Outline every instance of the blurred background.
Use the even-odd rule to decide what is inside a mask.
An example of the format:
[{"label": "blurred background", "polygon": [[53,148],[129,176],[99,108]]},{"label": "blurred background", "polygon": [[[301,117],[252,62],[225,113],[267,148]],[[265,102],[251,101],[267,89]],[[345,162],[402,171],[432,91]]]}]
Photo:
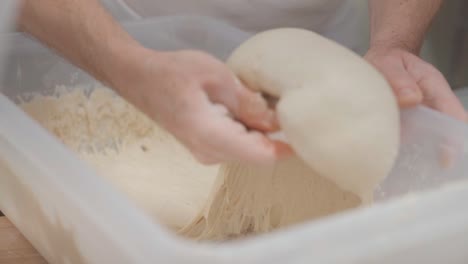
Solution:
[{"label": "blurred background", "polygon": [[468,86],[468,1],[464,0],[447,0],[442,9],[436,18],[427,37],[426,43],[423,52],[422,56],[435,65],[442,71],[453,88],[456,89]]},{"label": "blurred background", "polygon": [[[464,19],[468,16],[468,0],[445,0],[442,8],[435,19],[426,38],[421,55],[427,61],[434,65],[442,72],[449,82],[453,89],[459,90],[463,87],[468,87],[468,19]],[[352,28],[353,32],[347,34],[357,34],[359,43],[356,51],[361,54],[367,50],[369,34],[368,0],[346,0],[351,3],[357,5],[353,7],[357,10],[356,20],[344,22],[345,28]],[[138,13],[139,7],[143,0],[100,0],[119,20],[133,20],[145,15]],[[127,7],[116,8],[115,1],[120,1],[120,3],[127,3]],[[468,92],[456,91],[461,95],[468,97]],[[357,23],[355,27],[348,27],[349,23]],[[359,32],[353,31],[357,28]]]},{"label": "blurred background", "polygon": [[425,44],[421,56],[434,65],[442,72],[459,98],[460,98],[465,108],[468,109],[468,18],[468,0],[446,0],[442,9],[437,16],[427,36]]},{"label": "blurred background", "polygon": [[[446,0],[443,5],[432,24],[427,36],[420,56],[435,66],[442,72],[457,95],[468,110],[468,0]],[[369,36],[369,32],[367,0],[356,0],[356,4],[362,13],[361,17],[362,31],[358,34],[361,34],[363,40],[367,40]],[[366,41],[363,45],[367,45]]]},{"label": "blurred background", "polygon": [[[433,22],[427,37],[421,54],[423,58],[437,67],[444,75],[455,90],[464,87],[468,87],[468,18],[468,0],[445,0],[442,8]],[[139,19],[142,16],[132,9],[132,3],[136,2],[138,3],[145,0],[100,0],[114,16],[116,18],[122,21]],[[367,41],[369,37],[368,10],[367,4],[369,0],[347,0],[355,4],[359,14],[359,27],[361,31],[357,33],[361,36],[362,41],[359,48],[361,54],[367,49]],[[131,8],[123,8],[124,4],[116,4],[116,2],[121,3],[127,3]]]},{"label": "blurred background", "polygon": [[[468,0],[445,0],[442,8],[435,19],[427,35],[421,56],[434,65],[444,74],[453,88],[457,89],[468,86]],[[363,12],[362,19],[363,28],[361,33],[364,39],[368,39],[368,18],[366,14],[368,10],[367,7],[367,0],[359,0],[355,2]]]},{"label": "blurred background", "polygon": [[[468,0],[445,0],[442,8],[434,20],[425,40],[421,55],[424,59],[432,64],[441,71],[457,94],[462,100],[466,108],[468,108],[468,19],[464,18],[468,16]],[[355,7],[358,12],[356,20],[351,23],[357,23],[351,34],[357,34],[358,46],[357,50],[361,55],[368,49],[369,30],[368,7],[368,0],[347,0],[356,5]],[[141,19],[141,14],[137,13],[136,3],[146,2],[144,0],[100,0],[116,18],[122,21]],[[355,32],[356,27],[360,32]]]}]

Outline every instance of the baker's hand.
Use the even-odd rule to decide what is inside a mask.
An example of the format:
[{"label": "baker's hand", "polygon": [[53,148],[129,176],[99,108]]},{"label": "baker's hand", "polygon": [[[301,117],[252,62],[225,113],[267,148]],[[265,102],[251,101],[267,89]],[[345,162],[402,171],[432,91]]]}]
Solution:
[{"label": "baker's hand", "polygon": [[421,103],[427,106],[451,116],[462,121],[466,121],[467,117],[463,106],[453,92],[441,72],[430,64],[424,61],[415,55],[403,49],[387,49],[371,48],[364,57],[379,70],[384,75],[394,91],[398,99],[400,106],[404,108],[414,106]]},{"label": "baker's hand", "polygon": [[122,95],[170,132],[183,144],[190,150],[197,160],[205,164],[233,161],[237,161],[261,163],[274,161],[290,153],[290,149],[284,144],[267,138],[263,132],[273,131],[278,128],[274,111],[268,108],[266,101],[261,96],[247,89],[222,62],[204,53],[195,51],[184,51],[156,53],[152,51],[148,51],[140,66],[129,70],[135,73],[133,84],[127,84],[128,88],[120,89]]}]

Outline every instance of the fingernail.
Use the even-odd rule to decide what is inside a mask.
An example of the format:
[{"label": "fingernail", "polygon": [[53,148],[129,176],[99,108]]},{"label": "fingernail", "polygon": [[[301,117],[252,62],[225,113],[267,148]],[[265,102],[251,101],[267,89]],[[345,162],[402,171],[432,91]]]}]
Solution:
[{"label": "fingernail", "polygon": [[415,104],[420,103],[418,102],[422,99],[422,95],[419,92],[419,91],[412,89],[402,89],[398,91],[398,100],[401,106],[412,106]]},{"label": "fingernail", "polygon": [[405,96],[410,97],[408,96],[413,96],[417,93],[412,89],[402,89],[398,91],[399,95]]},{"label": "fingernail", "polygon": [[295,153],[291,146],[286,143],[285,143],[277,141],[275,142],[276,150],[276,154],[278,158],[282,159],[287,158],[291,156]]},{"label": "fingernail", "polygon": [[457,153],[454,149],[448,146],[440,146],[441,150],[439,153],[439,160],[440,164],[444,169],[448,169],[452,167],[455,164]]}]

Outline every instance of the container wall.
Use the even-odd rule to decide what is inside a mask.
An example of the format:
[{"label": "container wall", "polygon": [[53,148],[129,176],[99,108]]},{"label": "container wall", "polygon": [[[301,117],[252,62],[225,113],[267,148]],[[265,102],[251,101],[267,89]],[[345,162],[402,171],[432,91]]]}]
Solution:
[{"label": "container wall", "polygon": [[[464,180],[468,175],[465,142],[468,135],[466,125],[424,108],[413,109],[402,113],[403,143],[399,159],[391,175],[378,194],[380,202],[375,206],[342,214],[244,241],[218,245],[196,245],[176,238],[148,218],[123,196],[66,148],[55,138],[24,114],[14,103],[18,95],[33,91],[47,93],[57,85],[92,85],[94,80],[25,36],[12,34],[15,50],[8,56],[7,73],[3,86],[5,95],[0,97],[0,208],[51,263],[65,263],[68,259],[80,263],[305,263],[440,263],[441,258],[450,263],[466,263],[468,256],[463,249],[468,242],[468,210],[463,210],[463,201],[468,200],[468,185],[461,183],[450,188],[440,189],[446,183]],[[225,59],[232,50],[249,35],[206,19],[178,17],[129,24],[125,27],[147,47],[167,50],[194,48],[210,52],[221,59]],[[420,190],[434,190],[427,193],[416,194]]]}]

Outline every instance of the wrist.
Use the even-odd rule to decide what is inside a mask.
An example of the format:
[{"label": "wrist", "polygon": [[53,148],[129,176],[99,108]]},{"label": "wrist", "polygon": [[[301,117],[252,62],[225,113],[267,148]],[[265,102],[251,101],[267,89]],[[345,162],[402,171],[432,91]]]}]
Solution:
[{"label": "wrist", "polygon": [[143,69],[145,61],[152,53],[153,56],[155,52],[144,47],[138,43],[133,41],[129,42],[114,43],[109,50],[110,54],[108,56],[109,60],[103,68],[105,68],[104,77],[102,81],[120,94],[127,94],[129,89],[143,79],[144,70]]},{"label": "wrist", "polygon": [[385,38],[375,39],[371,40],[369,48],[370,51],[387,52],[389,52],[395,50],[399,50],[406,51],[412,53],[416,55],[420,53],[421,45],[422,41],[409,41],[401,40],[403,39],[396,37],[392,37],[394,38]]}]

